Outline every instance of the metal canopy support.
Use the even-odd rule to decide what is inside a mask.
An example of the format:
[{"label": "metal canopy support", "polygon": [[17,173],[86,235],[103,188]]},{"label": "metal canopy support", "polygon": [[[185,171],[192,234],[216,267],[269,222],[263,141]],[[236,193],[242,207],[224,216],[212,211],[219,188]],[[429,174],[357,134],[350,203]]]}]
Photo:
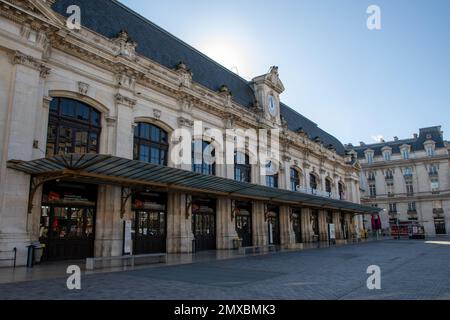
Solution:
[{"label": "metal canopy support", "polygon": [[61,175],[49,174],[48,175],[34,176],[32,176],[30,182],[30,186],[28,202],[28,214],[32,214],[34,195],[35,197],[36,192],[44,183],[61,179],[69,177],[65,175]]}]

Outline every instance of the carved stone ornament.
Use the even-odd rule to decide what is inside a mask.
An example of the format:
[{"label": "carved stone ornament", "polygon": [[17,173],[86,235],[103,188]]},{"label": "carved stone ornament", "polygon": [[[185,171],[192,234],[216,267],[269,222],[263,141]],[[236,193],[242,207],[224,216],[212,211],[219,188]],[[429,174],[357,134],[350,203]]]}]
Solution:
[{"label": "carved stone ornament", "polygon": [[177,65],[176,70],[180,77],[180,87],[192,88],[192,79],[193,75],[191,71],[189,70],[184,62],[181,62]]},{"label": "carved stone ornament", "polygon": [[87,95],[87,94],[89,90],[89,84],[87,84],[83,82],[78,82],[78,92],[82,95]]},{"label": "carved stone ornament", "polygon": [[16,51],[10,55],[10,59],[12,64],[18,64],[26,66],[36,70],[39,71],[40,77],[43,78],[47,78],[50,73],[51,69],[49,68],[41,61],[31,56],[22,53],[18,51]]},{"label": "carved stone ornament", "polygon": [[153,118],[157,119],[158,121],[161,117],[162,111],[157,109],[153,109]]},{"label": "carved stone ornament", "polygon": [[121,30],[123,31],[120,31],[116,39],[112,41],[117,45],[116,52],[117,55],[125,57],[134,60],[136,57],[136,51],[137,43],[131,40],[127,31],[125,30]]},{"label": "carved stone ornament", "polygon": [[193,127],[194,123],[192,120],[184,118],[185,117],[179,117],[178,119],[178,123],[179,127]]},{"label": "carved stone ornament", "polygon": [[137,102],[137,100],[129,98],[120,94],[116,94],[115,97],[116,102],[117,104],[121,104],[127,106],[131,108],[133,108],[136,106]]}]

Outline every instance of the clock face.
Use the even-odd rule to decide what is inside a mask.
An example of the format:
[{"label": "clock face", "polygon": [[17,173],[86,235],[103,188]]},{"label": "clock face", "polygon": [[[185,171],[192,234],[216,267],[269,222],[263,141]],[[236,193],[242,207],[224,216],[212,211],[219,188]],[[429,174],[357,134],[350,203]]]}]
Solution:
[{"label": "clock face", "polygon": [[275,99],[272,95],[269,95],[268,98],[268,111],[271,116],[274,117],[277,115],[277,105]]}]

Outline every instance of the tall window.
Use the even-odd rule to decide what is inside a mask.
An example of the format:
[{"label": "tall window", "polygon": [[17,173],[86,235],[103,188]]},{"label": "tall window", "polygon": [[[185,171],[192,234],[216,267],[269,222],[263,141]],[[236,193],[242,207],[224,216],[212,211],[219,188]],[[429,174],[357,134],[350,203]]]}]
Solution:
[{"label": "tall window", "polygon": [[391,152],[389,151],[385,151],[384,153],[383,151],[384,160],[386,161],[390,161],[391,159]]},{"label": "tall window", "polygon": [[290,170],[290,174],[291,190],[293,191],[297,191],[297,187],[301,185],[300,179],[300,175],[298,170],[294,168],[291,168]]},{"label": "tall window", "polygon": [[376,192],[376,185],[374,184],[370,184],[369,187],[370,197],[372,198],[376,198],[377,193]]},{"label": "tall window", "polygon": [[397,213],[397,204],[395,203],[390,203],[389,206],[389,212],[392,213]]},{"label": "tall window", "polygon": [[344,186],[343,183],[339,182],[338,184],[339,194],[339,199],[341,200],[345,200],[346,197],[345,192]]},{"label": "tall window", "polygon": [[318,187],[317,183],[317,179],[315,175],[311,173],[310,176],[310,188],[311,188],[313,192],[317,191],[317,187]]},{"label": "tall window", "polygon": [[389,170],[386,171],[385,178],[387,180],[392,180],[393,178],[393,171],[389,169]]},{"label": "tall window", "polygon": [[193,144],[192,153],[192,167],[194,172],[200,173],[208,175],[215,175],[215,163],[214,159],[213,159],[208,156],[215,157],[215,150],[211,144],[205,141],[199,140],[195,140]]},{"label": "tall window", "polygon": [[394,195],[394,183],[391,181],[386,183],[387,189],[387,193],[389,197],[393,197]]},{"label": "tall window", "polygon": [[408,204],[408,212],[416,212],[416,202],[411,202],[409,203]]},{"label": "tall window", "polygon": [[414,194],[413,182],[411,181],[406,181],[406,191],[408,196],[410,196]]},{"label": "tall window", "polygon": [[431,157],[432,155],[433,157],[435,153],[434,146],[430,145],[429,145],[426,146],[426,151],[427,155]]},{"label": "tall window", "polygon": [[404,170],[404,176],[407,177],[412,177],[413,173],[412,168],[410,167],[406,167]]},{"label": "tall window", "polygon": [[168,144],[168,133],[153,124],[145,123],[138,123],[135,129],[134,138],[134,160],[138,160],[154,164],[167,165],[167,157],[169,145]]},{"label": "tall window", "polygon": [[278,188],[278,174],[273,162],[271,161],[266,167],[266,186],[274,188]]},{"label": "tall window", "polygon": [[368,164],[372,164],[373,162],[373,153],[367,153],[366,156],[366,160]]},{"label": "tall window", "polygon": [[376,177],[375,179],[375,172],[372,171],[368,173],[368,180],[371,181],[375,181]]},{"label": "tall window", "polygon": [[429,175],[432,176],[437,176],[438,174],[438,170],[436,165],[430,165],[429,170]]},{"label": "tall window", "polygon": [[402,149],[402,156],[404,160],[408,160],[409,158],[409,150],[407,149]]},{"label": "tall window", "polygon": [[332,191],[332,183],[330,179],[325,179],[325,191],[329,194],[331,195]]},{"label": "tall window", "polygon": [[235,179],[236,181],[245,182],[251,182],[251,166],[249,157],[247,154],[240,152],[235,152]]},{"label": "tall window", "polygon": [[99,139],[101,131],[101,114],[93,108],[81,102],[72,99],[64,98],[54,98],[50,105],[50,109],[48,129],[46,152],[47,156],[60,155],[72,153],[84,154],[89,153],[99,153]]}]

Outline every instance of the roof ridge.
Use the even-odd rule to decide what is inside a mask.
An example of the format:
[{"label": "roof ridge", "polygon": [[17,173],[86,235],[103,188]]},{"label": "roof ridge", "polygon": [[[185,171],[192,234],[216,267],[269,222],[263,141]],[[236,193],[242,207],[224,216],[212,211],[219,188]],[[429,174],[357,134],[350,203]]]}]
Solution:
[{"label": "roof ridge", "polygon": [[147,18],[128,7],[122,3],[118,0],[108,0],[125,10],[129,13],[132,14],[138,18],[149,24],[156,29],[161,32],[170,37],[189,49],[194,51],[210,61],[218,66],[233,76],[240,79],[244,82],[253,90],[254,89],[250,86],[250,82],[239,75],[233,72],[221,64],[192,46],[187,43],[168,31],[159,26],[155,23],[151,21]]}]

